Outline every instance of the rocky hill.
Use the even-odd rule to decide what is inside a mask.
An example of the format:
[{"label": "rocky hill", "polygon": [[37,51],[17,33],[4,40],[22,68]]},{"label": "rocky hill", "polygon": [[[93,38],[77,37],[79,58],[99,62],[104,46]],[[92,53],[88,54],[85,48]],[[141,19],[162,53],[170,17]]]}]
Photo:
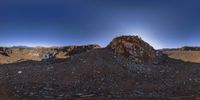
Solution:
[{"label": "rocky hill", "polygon": [[70,55],[69,58],[63,59],[46,60],[38,61],[32,60],[0,65],[0,98],[3,100],[197,100],[200,98],[199,93],[200,73],[199,75],[200,68],[200,64],[196,63],[183,62],[183,61],[172,59],[155,50],[147,43],[136,36],[123,36],[115,38],[106,48],[91,49],[97,47],[91,46],[89,52],[87,48],[82,52],[83,47],[79,47],[82,49],[77,49],[78,47],[68,47],[60,49],[56,47],[56,49],[63,50],[75,51],[70,53],[66,53],[66,55]]},{"label": "rocky hill", "polygon": [[131,59],[137,63],[151,63],[155,60],[156,56],[156,52],[152,46],[151,46],[147,43],[137,36],[120,36],[122,37],[117,37],[113,39],[109,45],[106,47],[114,51],[115,53],[120,54]]}]

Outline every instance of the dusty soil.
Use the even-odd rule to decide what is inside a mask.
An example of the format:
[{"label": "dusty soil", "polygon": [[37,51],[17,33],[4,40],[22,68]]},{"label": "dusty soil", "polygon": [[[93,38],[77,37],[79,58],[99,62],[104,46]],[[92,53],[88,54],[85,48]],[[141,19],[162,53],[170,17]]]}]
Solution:
[{"label": "dusty soil", "polygon": [[[192,62],[185,62],[181,60],[170,58],[166,55],[160,54],[158,56],[154,49],[148,49],[148,45],[140,45],[140,51],[144,50],[147,54],[146,49],[142,49],[144,47],[156,54],[152,54],[157,56],[153,57],[156,62],[149,63],[148,60],[140,58],[141,63],[136,63],[133,57],[126,56],[122,55],[125,53],[118,53],[118,51],[108,48],[91,49],[89,50],[81,47],[81,49],[72,49],[73,52],[70,52],[69,57],[63,58],[58,58],[46,60],[26,60],[13,63],[1,64],[0,67],[0,100],[200,100],[200,64]],[[117,48],[123,48],[124,52],[129,49],[125,46],[115,47]],[[149,55],[138,55],[141,57],[146,57],[150,59],[153,58]],[[132,44],[131,48],[135,46]],[[138,56],[132,55],[131,56],[139,57]]]},{"label": "dusty soil", "polygon": [[195,50],[192,51],[182,50],[174,50],[170,51],[165,51],[164,53],[166,54],[171,58],[185,61],[186,62],[191,62],[200,63],[200,51],[195,51],[197,50],[193,51]]}]

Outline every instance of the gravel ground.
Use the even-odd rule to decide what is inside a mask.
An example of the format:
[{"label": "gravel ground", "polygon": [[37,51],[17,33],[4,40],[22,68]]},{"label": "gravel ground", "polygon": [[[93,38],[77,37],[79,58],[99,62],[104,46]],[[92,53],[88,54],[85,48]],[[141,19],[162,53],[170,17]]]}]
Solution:
[{"label": "gravel ground", "polygon": [[72,56],[68,59],[60,59],[49,61],[27,61],[16,63],[0,65],[0,96],[1,100],[95,100],[155,100],[200,100],[200,72],[200,64],[196,63],[183,62],[183,61],[172,59],[164,56],[158,59],[160,63],[156,64],[134,63],[131,58],[126,58],[122,56],[118,55],[107,49],[95,49],[87,52]]}]

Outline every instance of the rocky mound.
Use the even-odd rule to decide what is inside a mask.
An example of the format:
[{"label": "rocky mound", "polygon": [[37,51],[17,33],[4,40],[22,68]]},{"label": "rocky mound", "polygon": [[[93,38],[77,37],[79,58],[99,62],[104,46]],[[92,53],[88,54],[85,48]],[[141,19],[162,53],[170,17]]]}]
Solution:
[{"label": "rocky mound", "polygon": [[122,36],[114,38],[111,42],[107,47],[108,48],[115,52],[117,54],[119,54],[132,59],[134,62],[139,63],[144,62],[148,63],[152,63],[156,57],[156,52],[152,46],[151,46],[147,43],[137,36]]},{"label": "rocky mound", "polygon": [[66,55],[70,56],[73,55],[81,53],[86,52],[93,49],[101,48],[99,45],[95,44],[91,45],[87,45],[81,46],[69,46],[63,47],[58,49],[58,51],[62,51],[68,53]]}]

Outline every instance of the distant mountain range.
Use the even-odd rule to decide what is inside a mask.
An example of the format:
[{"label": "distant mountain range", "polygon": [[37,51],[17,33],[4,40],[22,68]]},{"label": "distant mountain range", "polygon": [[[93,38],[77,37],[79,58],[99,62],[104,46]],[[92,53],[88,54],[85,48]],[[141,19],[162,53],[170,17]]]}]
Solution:
[{"label": "distant mountain range", "polygon": [[31,48],[33,47],[25,46],[13,46],[10,48]]}]

